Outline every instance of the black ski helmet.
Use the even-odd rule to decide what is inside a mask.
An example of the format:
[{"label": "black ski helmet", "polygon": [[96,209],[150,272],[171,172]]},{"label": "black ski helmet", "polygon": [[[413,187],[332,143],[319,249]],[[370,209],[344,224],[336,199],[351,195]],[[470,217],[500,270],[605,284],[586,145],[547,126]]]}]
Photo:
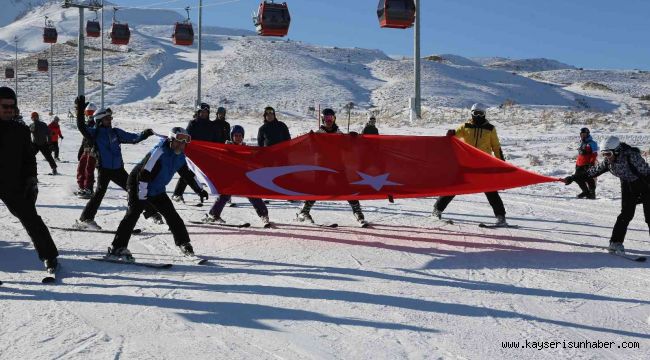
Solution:
[{"label": "black ski helmet", "polygon": [[582,127],[584,128],[581,128],[580,132],[581,134],[583,133],[590,134],[590,130],[586,127]]},{"label": "black ski helmet", "polygon": [[326,108],[322,111],[322,115],[325,116],[329,115],[336,116],[335,111],[333,109],[329,108]]}]

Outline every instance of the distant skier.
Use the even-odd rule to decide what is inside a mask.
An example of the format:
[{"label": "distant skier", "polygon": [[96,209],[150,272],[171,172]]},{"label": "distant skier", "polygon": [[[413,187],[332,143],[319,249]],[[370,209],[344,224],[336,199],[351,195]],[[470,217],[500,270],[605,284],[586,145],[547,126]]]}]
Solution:
[{"label": "distant skier", "polygon": [[[95,175],[94,175],[97,163],[97,156],[94,150],[94,144],[84,137],[82,137],[82,142],[78,153],[77,182],[79,189],[74,193],[78,196],[85,199],[90,199],[94,192]],[[96,105],[91,102],[86,105],[84,112],[87,128],[94,128],[96,124],[93,117],[97,109]]]},{"label": "distant skier", "polygon": [[58,116],[55,116],[48,126],[51,135],[50,142],[50,146],[53,153],[55,161],[60,161],[59,154],[59,145],[58,141],[60,137],[60,139],[64,139],[61,129],[59,124],[60,120]]},{"label": "distant skier", "polygon": [[[80,228],[101,229],[94,219],[100,205],[111,181],[126,190],[128,174],[124,168],[121,149],[121,143],[136,144],[155,134],[152,129],[147,129],[139,134],[130,133],[118,128],[112,127],[112,112],[110,108],[98,110],[94,115],[97,127],[93,128],[88,127],[84,121],[84,110],[85,100],[84,96],[78,96],[75,102],[77,106],[77,126],[83,137],[93,144],[96,152],[99,157],[98,181],[97,188],[85,207],[79,219],[74,226]],[[153,207],[148,206],[145,218],[151,218],[155,223],[163,224],[162,218]]]},{"label": "distant skier", "polygon": [[575,181],[585,181],[609,172],[620,179],[621,187],[621,212],[618,216],[610,240],[608,250],[613,253],[625,251],[623,244],[629,223],[634,217],[637,204],[642,203],[646,222],[650,228],[650,168],[638,149],[620,141],[616,136],[610,136],[605,142],[601,153],[604,160],[597,165],[592,167],[586,172],[566,177],[564,181],[567,186]]},{"label": "distant skier", "polygon": [[[35,205],[38,193],[38,186],[36,160],[32,147],[29,128],[15,120],[17,113],[17,98],[15,93],[10,87],[0,87],[0,198],[9,212],[19,220],[30,238],[39,257],[47,269],[56,269],[58,252],[47,227],[37,212]],[[7,223],[9,219],[2,220]]]},{"label": "distant skier", "polygon": [[[342,134],[342,132],[336,124],[336,116],[334,110],[327,108],[322,111],[322,124],[316,133],[326,133],[331,134],[333,133]],[[311,200],[307,200],[303,205],[299,212],[296,215],[298,221],[305,222],[314,223],[314,221],[310,214],[310,210],[317,201]],[[365,219],[359,200],[349,200],[348,202],[352,209],[355,218],[361,226],[367,226],[368,224]],[[329,180],[327,175],[318,180],[325,183]],[[350,133],[353,135],[358,135],[355,133]]]},{"label": "distant skier", "polygon": [[[231,199],[231,195],[221,194],[215,202],[208,214],[207,214],[203,221],[207,223],[226,223],[221,217],[221,214],[227,202]],[[257,214],[260,218],[265,226],[271,226],[268,214],[268,210],[264,202],[258,198],[247,198],[253,206]],[[239,125],[232,126],[230,137],[233,141],[227,141],[226,144],[231,144],[245,146],[247,145],[243,141],[245,133],[244,128]]]},{"label": "distant skier", "polygon": [[[580,135],[581,141],[578,150],[578,156],[576,160],[575,173],[577,177],[585,173],[596,164],[598,154],[598,145],[592,138],[590,134],[590,130],[585,127],[580,130]],[[582,192],[576,196],[579,198],[595,199],[596,182],[594,178],[588,178],[585,180],[575,180],[576,184],[580,187]]]},{"label": "distant skier", "polygon": [[365,126],[362,131],[362,134],[375,135],[379,135],[378,128],[377,130],[376,123],[376,119],[374,115],[372,115]]},{"label": "distant skier", "polygon": [[267,106],[264,110],[264,124],[259,129],[257,138],[258,146],[263,147],[271,146],[292,139],[287,125],[283,122],[278,120],[276,116],[274,108]]},{"label": "distant skier", "polygon": [[[475,103],[471,108],[471,120],[455,130],[448,130],[447,136],[455,136],[459,138],[482,151],[494,156],[502,160],[505,160],[500,144],[496,129],[486,118],[486,106],[480,103]],[[493,210],[496,220],[495,226],[507,226],[505,209],[499,193],[495,191],[485,193],[486,196]],[[432,215],[438,219],[441,219],[442,213],[455,196],[447,196],[439,197],[435,203]]]},{"label": "distant skier", "polygon": [[[223,134],[225,127],[225,110],[224,108],[223,115],[223,123],[220,121],[218,116],[216,121],[210,121],[210,105],[206,103],[202,103],[197,108],[196,115],[188,124],[186,130],[193,140],[198,140],[219,143],[225,143],[230,133]],[[172,200],[179,202],[184,202],[183,194],[187,186],[187,184],[182,177],[178,181],[173,193]],[[217,128],[222,127],[221,131]],[[228,132],[229,130],[229,123],[228,125]]]},{"label": "distant skier", "polygon": [[118,228],[107,257],[130,262],[135,260],[127,247],[133,230],[143,210],[151,203],[160,212],[167,222],[172,233],[176,244],[184,255],[193,256],[194,252],[185,224],[175,209],[173,203],[166,193],[166,187],[176,172],[185,180],[200,197],[202,201],[208,198],[208,194],[197,180],[195,174],[188,168],[184,152],[186,145],[191,141],[191,137],[183,127],[176,127],[170,130],[168,138],[161,140],[131,172],[128,178],[128,209]]},{"label": "distant skier", "polygon": [[217,141],[215,142],[221,143],[225,143],[230,140],[231,130],[230,124],[226,120],[226,110],[224,107],[220,107],[217,109],[216,118],[213,123],[217,132]]},{"label": "distant skier", "polygon": [[32,123],[29,127],[32,135],[32,140],[34,155],[39,152],[43,155],[49,164],[52,170],[51,175],[57,175],[57,165],[51,154],[50,141],[51,133],[48,125],[41,121],[37,112],[32,112],[31,117]]}]

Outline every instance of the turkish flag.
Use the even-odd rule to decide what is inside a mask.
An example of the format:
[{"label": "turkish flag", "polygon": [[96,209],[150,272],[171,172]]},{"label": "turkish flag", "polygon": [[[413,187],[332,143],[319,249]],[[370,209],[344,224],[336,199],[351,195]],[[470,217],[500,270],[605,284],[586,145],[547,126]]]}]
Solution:
[{"label": "turkish flag", "polygon": [[361,200],[393,198],[413,198],[487,192],[559,180],[518,168],[485,153],[453,137],[364,135],[329,134],[312,133],[269,147],[255,147],[192,141],[185,150],[190,164],[198,175],[204,175],[213,193],[273,199],[318,200]]}]

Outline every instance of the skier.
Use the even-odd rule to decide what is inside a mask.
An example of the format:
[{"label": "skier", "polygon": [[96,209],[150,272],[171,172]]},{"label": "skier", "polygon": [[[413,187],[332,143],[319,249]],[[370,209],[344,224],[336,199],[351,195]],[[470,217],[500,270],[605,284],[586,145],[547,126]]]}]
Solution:
[{"label": "skier", "polygon": [[231,130],[230,124],[226,120],[226,109],[223,107],[219,107],[217,110],[216,118],[213,123],[217,132],[217,138],[216,142],[221,143],[225,143],[230,140]]},{"label": "skier", "polygon": [[30,124],[29,128],[32,135],[32,142],[34,155],[39,152],[43,155],[49,164],[52,170],[51,175],[57,175],[57,166],[55,161],[52,157],[50,146],[50,141],[51,133],[48,125],[41,121],[37,112],[33,112],[31,115],[32,124]]},{"label": "skier", "polygon": [[[88,202],[74,227],[84,229],[101,229],[94,220],[96,214],[111,181],[126,190],[128,174],[124,168],[121,150],[121,143],[137,144],[154,134],[153,129],[147,129],[139,134],[130,133],[118,128],[112,127],[112,112],[110,108],[98,110],[94,115],[96,127],[91,129],[85,124],[83,111],[85,102],[84,96],[78,96],[75,102],[77,106],[77,126],[82,135],[88,142],[93,144],[95,150],[99,157],[98,161],[99,165],[97,189]],[[153,207],[149,206],[144,216],[159,224],[163,223],[162,218]]]},{"label": "skier", "polygon": [[[227,202],[231,199],[230,195],[221,194],[215,202],[208,214],[204,217],[203,222],[208,223],[226,223],[221,217],[221,213]],[[268,214],[268,210],[264,202],[258,198],[248,198],[249,201],[253,206],[257,214],[262,221],[265,227],[271,226]],[[244,128],[238,124],[232,127],[230,135],[231,141],[227,141],[226,144],[231,144],[243,146],[247,146],[243,141],[245,133]]]},{"label": "skier", "polygon": [[[455,136],[461,139],[465,142],[485,152],[505,161],[495,126],[489,123],[486,117],[486,106],[480,103],[475,103],[471,108],[471,121],[467,122],[455,130],[448,130],[447,136]],[[495,226],[508,226],[505,216],[506,212],[502,201],[497,191],[484,193],[493,210],[496,220]],[[445,209],[453,199],[454,195],[437,198],[432,214],[436,219],[441,219],[442,214]]]},{"label": "skier", "polygon": [[[83,199],[90,199],[94,192],[93,190],[95,179],[94,175],[97,162],[97,156],[93,148],[93,143],[84,137],[82,137],[82,142],[78,154],[77,181],[79,189],[74,193]],[[88,128],[95,128],[95,121],[93,117],[97,109],[96,105],[91,102],[85,107],[84,114],[86,118],[86,124]]]},{"label": "skier", "polygon": [[[322,111],[323,118],[322,119],[323,124],[315,133],[327,133],[331,134],[333,133],[342,134],[342,132],[336,124],[336,116],[334,110],[327,108]],[[317,201],[311,200],[307,200],[303,205],[299,212],[296,215],[297,221],[315,223],[310,214],[310,210]],[[349,200],[348,202],[351,207],[356,220],[358,221],[361,226],[368,226],[368,222],[366,221],[359,201],[357,200]],[[319,181],[327,182],[327,179],[321,179]],[[355,133],[350,133],[353,135],[358,135]]]},{"label": "skier", "polygon": [[29,235],[39,257],[49,271],[54,271],[57,266],[58,251],[45,224],[37,212],[35,204],[38,193],[38,186],[36,160],[30,139],[30,132],[27,127],[14,120],[17,114],[17,98],[15,92],[10,88],[0,86],[0,198],[11,214],[17,217]]},{"label": "skier", "polygon": [[[210,105],[206,103],[201,103],[197,108],[196,116],[188,124],[186,130],[191,137],[195,140],[224,143],[227,139],[228,135],[224,135],[220,136],[221,132],[218,131],[219,120],[213,122],[209,120],[210,112]],[[182,177],[178,181],[173,193],[172,200],[179,202],[184,202],[183,194],[187,186],[187,184]],[[224,121],[225,123],[225,109],[223,110]]]},{"label": "skier", "polygon": [[374,115],[371,115],[369,119],[367,124],[365,126],[362,131],[362,134],[375,135],[379,135],[378,128],[377,130],[376,123],[376,119]]},{"label": "skier", "polygon": [[50,130],[51,135],[50,142],[51,149],[54,155],[54,159],[57,161],[60,161],[59,154],[59,147],[58,140],[59,138],[64,139],[61,130],[59,123],[60,120],[58,116],[55,116],[52,121],[48,126]]},{"label": "skier", "polygon": [[603,161],[586,172],[569,176],[564,179],[565,184],[568,185],[575,181],[584,181],[598,177],[608,171],[620,179],[621,187],[621,212],[618,216],[611,236],[608,249],[610,253],[624,253],[625,250],[623,244],[629,222],[633,219],[637,203],[642,203],[646,222],[650,228],[650,168],[641,155],[639,149],[622,142],[616,136],[610,136],[605,142],[603,149],[600,153],[603,157]]},{"label": "skier", "polygon": [[290,140],[291,138],[287,125],[277,119],[274,108],[267,106],[264,110],[264,124],[259,129],[257,139],[259,147],[266,147],[274,145],[278,143]]},{"label": "skier", "polygon": [[[578,156],[576,160],[575,173],[577,177],[585,173],[592,167],[596,165],[598,146],[591,136],[588,128],[585,127],[580,130],[580,135],[581,141],[578,150]],[[575,180],[576,184],[580,187],[582,192],[576,196],[579,198],[595,199],[596,182],[594,178],[588,178],[585,180]]]},{"label": "skier", "polygon": [[163,215],[173,235],[175,243],[185,256],[195,256],[187,230],[183,221],[175,209],[172,202],[166,193],[166,187],[176,172],[183,177],[196,193],[200,196],[201,200],[208,199],[208,194],[197,180],[195,174],[188,168],[184,152],[187,144],[191,141],[191,137],[186,130],[181,127],[174,127],[170,132],[167,138],[160,141],[131,172],[128,178],[128,209],[118,228],[111,246],[108,251],[107,258],[131,262],[135,261],[127,247],[133,230],[144,208],[151,204]]}]

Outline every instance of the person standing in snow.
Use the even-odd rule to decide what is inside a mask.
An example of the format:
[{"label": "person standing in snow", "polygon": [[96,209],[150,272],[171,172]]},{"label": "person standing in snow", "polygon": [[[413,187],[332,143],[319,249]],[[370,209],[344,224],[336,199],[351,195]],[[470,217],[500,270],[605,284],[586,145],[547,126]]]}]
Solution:
[{"label": "person standing in snow", "polygon": [[374,115],[372,115],[363,129],[362,132],[363,135],[379,135],[378,128],[377,130],[376,123],[376,119]]},{"label": "person standing in snow", "polygon": [[[206,223],[226,223],[221,217],[221,214],[226,204],[231,199],[231,195],[221,194],[220,195],[209,212],[202,221]],[[257,214],[262,221],[265,227],[271,226],[268,214],[268,210],[264,202],[258,198],[248,198],[249,201],[253,206]],[[233,141],[227,141],[226,144],[232,144],[242,146],[246,146],[243,140],[244,138],[245,132],[243,127],[239,125],[232,126],[230,137]]]},{"label": "person standing in snow", "polygon": [[49,164],[52,170],[51,175],[57,175],[57,166],[55,161],[52,157],[50,146],[51,131],[48,127],[48,125],[41,121],[37,112],[33,112],[31,115],[32,124],[30,124],[29,128],[32,135],[32,140],[34,155],[39,152],[43,155]]},{"label": "person standing in snow", "polygon": [[[316,133],[339,134],[343,134],[337,125],[335,111],[329,108],[327,108],[322,111],[322,124]],[[310,210],[314,205],[317,202],[313,200],[309,200],[304,202],[303,206],[296,215],[297,221],[314,223],[314,221],[310,214]],[[363,226],[369,225],[365,219],[359,200],[348,200],[353,212],[355,219]],[[327,182],[327,175],[323,178],[318,181]],[[351,132],[351,135],[358,135],[357,133]]]},{"label": "person standing in snow", "polygon": [[[457,130],[449,129],[446,136],[454,136],[475,147],[484,152],[494,156],[501,160],[505,160],[495,126],[489,123],[486,117],[486,106],[480,103],[475,103],[471,108],[471,120],[461,125]],[[501,198],[498,192],[486,192],[485,194],[497,220],[495,226],[507,226],[506,217],[506,212]],[[454,195],[438,197],[431,215],[440,220],[444,210],[455,197]]]},{"label": "person standing in snow", "polygon": [[60,120],[58,116],[55,116],[52,121],[48,126],[51,132],[50,145],[52,151],[54,155],[54,159],[57,161],[60,161],[59,156],[59,147],[58,140],[59,138],[64,139],[61,130],[59,123]]},{"label": "person standing in snow", "polygon": [[127,247],[133,230],[143,210],[151,203],[166,220],[173,235],[175,244],[184,255],[193,256],[194,252],[185,224],[174,207],[173,203],[166,193],[166,187],[176,172],[185,180],[200,197],[202,201],[208,199],[208,194],[196,177],[187,165],[186,158],[184,153],[186,145],[191,142],[191,137],[186,130],[181,127],[176,127],[170,130],[169,136],[158,143],[131,172],[128,178],[128,209],[118,228],[107,257],[130,262],[135,261]]},{"label": "person standing in snow", "polygon": [[[229,125],[225,120],[225,109],[223,109],[222,116],[224,122],[220,122],[219,117],[221,115],[217,115],[217,121],[210,121],[210,105],[206,103],[201,103],[198,107],[196,116],[188,124],[186,130],[193,140],[198,140],[219,143],[224,143],[228,139],[229,133],[224,134],[223,132],[227,125],[229,132]],[[178,181],[173,193],[172,200],[178,202],[184,202],[183,194],[188,185],[182,177]],[[221,132],[217,127],[221,127]]]},{"label": "person standing in snow", "polygon": [[17,98],[15,92],[10,88],[0,86],[0,199],[12,215],[17,217],[29,236],[40,259],[48,269],[57,267],[58,252],[47,227],[37,212],[35,204],[38,193],[38,185],[36,161],[30,138],[30,131],[26,126],[15,121],[17,113]]},{"label": "person standing in snow", "polygon": [[[578,150],[578,156],[576,160],[575,172],[574,174],[577,178],[580,177],[596,164],[598,153],[598,145],[592,138],[590,134],[590,130],[585,127],[580,130],[580,136],[581,140]],[[580,198],[595,199],[596,182],[594,178],[587,177],[586,180],[577,180],[575,181],[582,191],[577,197]]]},{"label": "person standing in snow", "polygon": [[629,223],[634,217],[637,204],[642,203],[646,222],[650,228],[650,168],[638,149],[620,141],[616,136],[610,136],[605,142],[603,149],[600,153],[604,160],[583,173],[569,176],[564,179],[565,184],[568,185],[575,181],[584,181],[595,178],[608,171],[620,179],[621,189],[621,211],[614,225],[608,248],[609,252],[617,252],[621,253],[625,251],[623,243]]},{"label": "person standing in snow", "polygon": [[[87,228],[96,229],[101,229],[94,219],[100,205],[111,181],[126,190],[128,174],[124,168],[121,149],[122,143],[135,144],[141,142],[154,134],[153,129],[147,129],[139,134],[130,133],[118,128],[112,127],[112,112],[110,108],[98,110],[93,116],[97,126],[93,128],[87,126],[84,119],[85,96],[78,96],[75,101],[77,108],[77,127],[84,138],[94,147],[94,151],[98,156],[98,182],[96,190],[86,205],[80,217],[76,222],[74,226],[81,229]],[[148,206],[145,214],[145,218],[151,218],[154,223],[163,224],[162,218],[153,207]]]},{"label": "person standing in snow", "polygon": [[217,132],[217,141],[215,142],[221,143],[225,143],[230,140],[231,130],[230,124],[226,120],[226,109],[223,107],[219,107],[216,114],[216,118],[213,123]]},{"label": "person standing in snow", "polygon": [[287,125],[283,122],[278,120],[273,107],[267,106],[264,110],[263,119],[264,117],[264,124],[259,129],[257,138],[258,146],[263,147],[271,146],[292,139]]},{"label": "person standing in snow", "polygon": [[[95,181],[95,172],[97,161],[97,156],[94,151],[94,144],[84,137],[82,137],[82,142],[78,152],[77,183],[79,188],[74,194],[85,199],[90,199],[95,191],[93,189]],[[97,109],[96,105],[91,102],[86,105],[84,112],[87,128],[94,128],[96,124],[93,116]]]}]

